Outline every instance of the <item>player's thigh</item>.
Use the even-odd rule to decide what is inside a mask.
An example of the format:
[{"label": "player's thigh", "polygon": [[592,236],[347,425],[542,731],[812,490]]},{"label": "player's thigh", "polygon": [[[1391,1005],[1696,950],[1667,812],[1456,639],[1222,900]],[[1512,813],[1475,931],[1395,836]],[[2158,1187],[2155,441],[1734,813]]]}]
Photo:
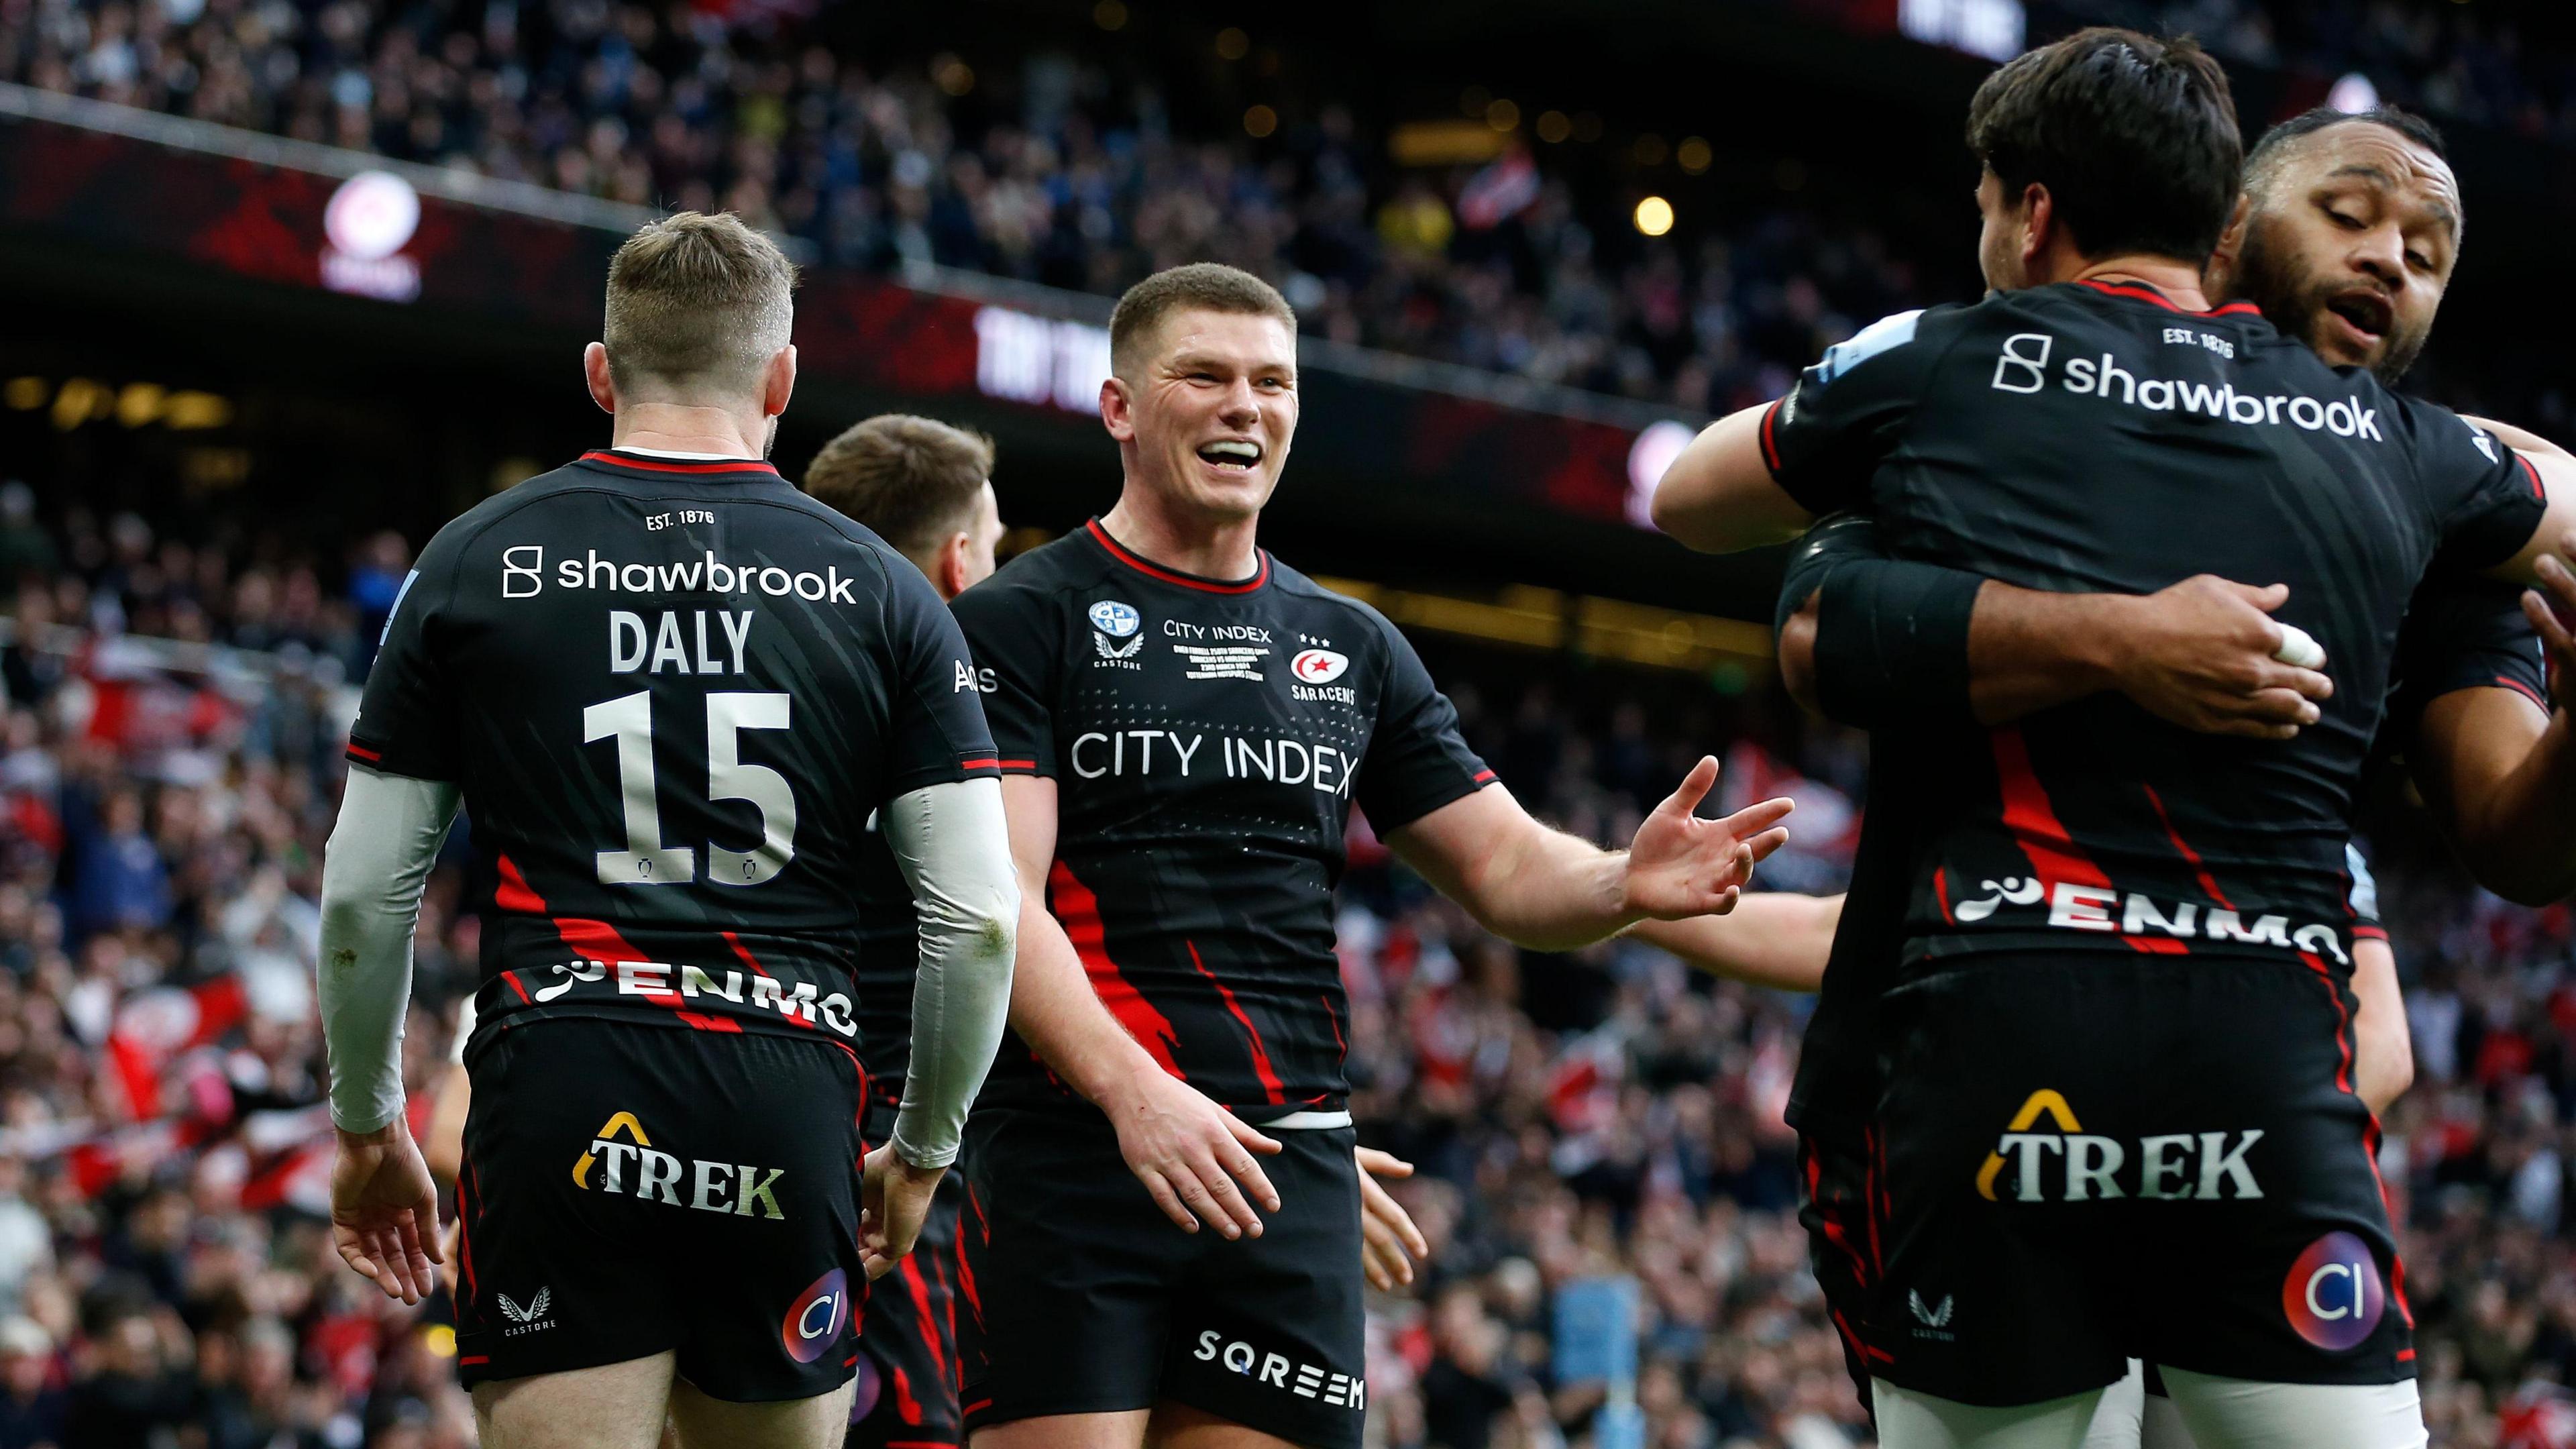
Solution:
[{"label": "player's thigh", "polygon": [[679,1449],[828,1449],[841,1443],[848,1424],[852,1385],[847,1382],[824,1393],[807,1398],[760,1402],[733,1402],[710,1397],[683,1379],[676,1382],[670,1392],[669,1415]]},{"label": "player's thigh", "polygon": [[2144,1402],[2145,1397],[2142,1366],[2132,1359],[2126,1377],[2103,1390],[2084,1440],[2084,1449],[2141,1449]]},{"label": "player's thigh", "polygon": [[869,1290],[857,1246],[860,1189],[859,1070],[849,1052],[828,1041],[780,1036],[737,1036],[671,1064],[675,1086],[697,1109],[656,1132],[655,1147],[678,1165],[678,1179],[650,1201],[670,1249],[691,1264],[677,1291],[687,1320],[677,1364],[679,1377],[707,1399],[746,1404],[812,1399],[836,1392],[851,1379],[858,1354],[854,1331]]},{"label": "player's thigh", "polygon": [[962,1411],[970,1433],[1029,1419],[1142,1413],[1159,1400],[1174,1303],[1186,1270],[1215,1234],[1186,1235],[1165,1218],[1124,1164],[1110,1124],[1086,1108],[1081,1113],[980,1110],[970,1121],[963,1158],[967,1171],[967,1206],[961,1225],[958,1344],[963,1372]]},{"label": "player's thigh", "polygon": [[674,1354],[665,1351],[641,1358],[580,1369],[475,1384],[472,1394],[479,1443],[483,1449],[653,1449],[660,1443],[674,1383]]},{"label": "player's thigh", "polygon": [[1959,1403],[1881,1381],[1873,1386],[1882,1449],[2086,1449],[2087,1437],[2104,1391],[2096,1389],[2033,1404],[2001,1408]]},{"label": "player's thigh", "polygon": [[1186,1291],[1175,1304],[1162,1397],[1251,1430],[1320,1449],[1356,1449],[1366,1410],[1365,1336],[1359,1190],[1351,1129],[1278,1130],[1284,1151],[1263,1164],[1282,1201],[1258,1238],[1210,1242],[1189,1275]]},{"label": "player's thigh", "polygon": [[2327,1444],[2339,1449],[2424,1449],[2429,1440],[2415,1381],[2410,1380],[2381,1384],[2266,1383],[2226,1378],[2166,1367],[2163,1372],[2173,1405],[2200,1449],[2304,1449]]},{"label": "player's thigh", "polygon": [[925,1446],[954,1446],[964,1442],[960,1406],[961,1370],[956,1328],[962,1305],[963,1267],[958,1229],[967,1194],[964,1172],[954,1170],[943,1177],[913,1252],[872,1286],[861,1331],[848,1449],[921,1449]]},{"label": "player's thigh", "polygon": [[1151,1409],[1127,1411],[1037,1416],[975,1428],[969,1442],[972,1449],[1139,1449],[1144,1444]]},{"label": "player's thigh", "polygon": [[1297,1442],[1242,1425],[1188,1405],[1168,1401],[1155,1409],[1147,1427],[1146,1449],[1303,1449]]}]

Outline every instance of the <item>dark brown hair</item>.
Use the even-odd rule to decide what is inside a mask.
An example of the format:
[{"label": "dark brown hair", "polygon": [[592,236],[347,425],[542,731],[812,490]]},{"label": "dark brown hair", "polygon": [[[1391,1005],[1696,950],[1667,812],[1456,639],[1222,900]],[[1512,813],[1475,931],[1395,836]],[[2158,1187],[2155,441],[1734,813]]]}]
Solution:
[{"label": "dark brown hair", "polygon": [[2140,253],[2203,263],[2214,249],[2238,196],[2244,148],[2227,79],[2217,62],[2187,37],[2161,41],[2130,30],[2095,26],[2021,55],[1987,77],[1970,104],[1967,127],[1968,148],[1998,177],[2011,204],[2034,182],[2045,187],[2080,252],[2089,258]]},{"label": "dark brown hair", "polygon": [[1297,325],[1295,312],[1276,289],[1258,277],[1233,267],[1212,263],[1193,263],[1156,272],[1128,289],[1116,304],[1110,322],[1113,371],[1122,378],[1132,377],[1133,368],[1142,360],[1135,353],[1153,334],[1160,321],[1171,312],[1195,308],[1223,313],[1271,316],[1284,323],[1294,337]]},{"label": "dark brown hair", "polygon": [[612,377],[621,391],[661,390],[740,396],[759,389],[761,369],[790,339],[796,269],[775,243],[731,214],[709,215],[684,211],[646,224],[621,245],[609,266],[603,335]]}]

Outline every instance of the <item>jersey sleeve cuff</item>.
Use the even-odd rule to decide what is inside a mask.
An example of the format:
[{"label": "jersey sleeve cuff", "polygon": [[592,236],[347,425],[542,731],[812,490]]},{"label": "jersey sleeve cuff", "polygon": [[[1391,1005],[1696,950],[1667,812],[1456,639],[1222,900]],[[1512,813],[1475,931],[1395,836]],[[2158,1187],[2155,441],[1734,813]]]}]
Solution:
[{"label": "jersey sleeve cuff", "polygon": [[1458,778],[1448,788],[1427,793],[1405,801],[1401,810],[1368,811],[1371,825],[1381,836],[1415,822],[1437,810],[1500,782],[1495,770],[1480,765],[1471,775]]}]

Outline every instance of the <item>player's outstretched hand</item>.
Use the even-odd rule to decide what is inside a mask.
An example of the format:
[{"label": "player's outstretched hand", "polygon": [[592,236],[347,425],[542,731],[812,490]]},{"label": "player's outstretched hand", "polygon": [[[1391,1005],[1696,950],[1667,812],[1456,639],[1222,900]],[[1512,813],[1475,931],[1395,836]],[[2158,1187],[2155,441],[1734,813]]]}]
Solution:
[{"label": "player's outstretched hand", "polygon": [[1702,819],[1694,813],[1717,779],[1719,767],[1714,757],[1702,757],[1674,793],[1659,804],[1640,825],[1626,859],[1622,904],[1627,913],[1657,919],[1673,920],[1731,911],[1756,864],[1784,844],[1788,832],[1776,826],[1794,807],[1785,797],[1759,802],[1722,819]]},{"label": "player's outstretched hand", "polygon": [[1363,1241],[1362,1264],[1368,1283],[1385,1293],[1414,1281],[1413,1260],[1428,1257],[1429,1245],[1404,1208],[1375,1179],[1408,1179],[1415,1170],[1413,1165],[1383,1151],[1362,1146],[1356,1149],[1361,1199]]},{"label": "player's outstretched hand", "polygon": [[1136,1072],[1105,1106],[1116,1131],[1122,1158],[1166,1214],[1186,1232],[1197,1232],[1203,1215],[1228,1239],[1261,1235],[1262,1223],[1246,1196],[1275,1212],[1281,1200],[1251,1154],[1277,1154],[1283,1146],[1245,1123],[1195,1089],[1150,1065]]},{"label": "player's outstretched hand", "polygon": [[2569,693],[2576,685],[2576,629],[2576,570],[2569,562],[2576,559],[2576,530],[2561,538],[2557,553],[2543,555],[2535,565],[2542,587],[2526,591],[2522,599],[2523,609],[2544,642],[2549,686],[2554,702],[2566,706]]},{"label": "player's outstretched hand", "polygon": [[368,1134],[337,1131],[331,1188],[333,1244],[349,1268],[374,1280],[387,1296],[411,1305],[420,1303],[437,1283],[432,1266],[445,1260],[438,1232],[436,1188],[406,1124],[400,1119]]},{"label": "player's outstretched hand", "polygon": [[2277,658],[2285,638],[2282,626],[2268,616],[2288,600],[2287,585],[2253,586],[2201,574],[2147,596],[2125,599],[2103,642],[2112,650],[2111,671],[2116,687],[2153,715],[2197,732],[2286,740],[2320,717],[2319,703],[2331,697],[2334,683],[2319,669],[2294,666]]},{"label": "player's outstretched hand", "polygon": [[913,1249],[946,1168],[921,1168],[903,1160],[889,1144],[869,1151],[863,1160],[860,1242],[863,1270],[871,1281],[882,1277]]}]

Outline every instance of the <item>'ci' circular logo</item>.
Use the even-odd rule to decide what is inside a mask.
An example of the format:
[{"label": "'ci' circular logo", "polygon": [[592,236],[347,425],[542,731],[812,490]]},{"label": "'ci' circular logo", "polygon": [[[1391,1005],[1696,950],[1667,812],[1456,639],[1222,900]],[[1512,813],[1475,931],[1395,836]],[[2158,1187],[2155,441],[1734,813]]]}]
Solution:
[{"label": "'ci' circular logo", "polygon": [[2289,1323],[2308,1343],[2332,1353],[2357,1347],[2374,1332],[2386,1308],[2385,1292],[2371,1248],[2355,1235],[2338,1231],[2319,1238],[2297,1258],[2283,1282],[2282,1305]]},{"label": "'ci' circular logo", "polygon": [[782,1342],[787,1355],[801,1363],[813,1363],[837,1342],[849,1319],[849,1295],[844,1271],[836,1268],[815,1281],[791,1304],[782,1321]]},{"label": "'ci' circular logo", "polygon": [[1135,633],[1140,626],[1141,616],[1134,607],[1121,601],[1104,600],[1089,606],[1088,617],[1099,631],[1112,638],[1125,638]]}]

